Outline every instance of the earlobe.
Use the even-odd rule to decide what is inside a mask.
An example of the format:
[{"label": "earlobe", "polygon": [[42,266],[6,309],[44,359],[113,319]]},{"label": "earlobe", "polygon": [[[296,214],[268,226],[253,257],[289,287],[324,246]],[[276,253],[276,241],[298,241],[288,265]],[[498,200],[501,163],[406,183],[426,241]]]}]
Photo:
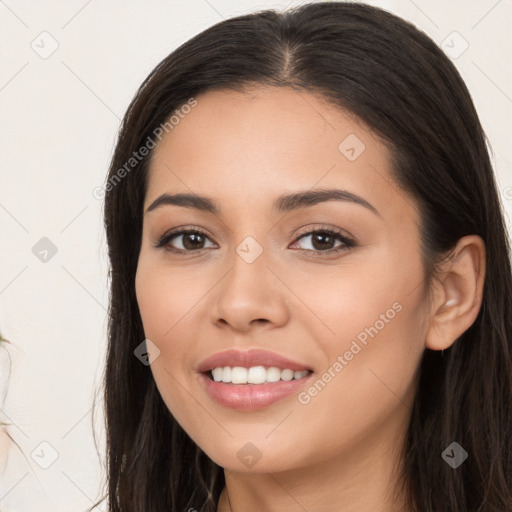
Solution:
[{"label": "earlobe", "polygon": [[436,285],[425,343],[426,348],[433,350],[443,350],[449,348],[475,321],[482,304],[486,260],[485,245],[481,237],[474,235],[469,235],[460,239],[453,251],[451,257],[443,266],[436,281]]}]

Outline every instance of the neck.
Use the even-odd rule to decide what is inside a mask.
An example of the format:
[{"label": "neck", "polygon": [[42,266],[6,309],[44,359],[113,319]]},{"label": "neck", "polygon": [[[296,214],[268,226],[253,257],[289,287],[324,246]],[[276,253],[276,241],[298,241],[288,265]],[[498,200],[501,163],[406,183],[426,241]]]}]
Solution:
[{"label": "neck", "polygon": [[349,449],[326,460],[304,467],[291,470],[276,472],[244,473],[224,470],[226,485],[222,492],[218,505],[217,512],[240,512],[247,510],[266,512],[288,512],[300,510],[314,510],[318,512],[406,512],[402,496],[397,497],[393,495],[399,472],[406,422],[409,417],[401,416],[400,437],[392,437],[397,431],[396,421],[390,421],[388,426],[382,425],[378,436],[370,440],[363,435]]}]

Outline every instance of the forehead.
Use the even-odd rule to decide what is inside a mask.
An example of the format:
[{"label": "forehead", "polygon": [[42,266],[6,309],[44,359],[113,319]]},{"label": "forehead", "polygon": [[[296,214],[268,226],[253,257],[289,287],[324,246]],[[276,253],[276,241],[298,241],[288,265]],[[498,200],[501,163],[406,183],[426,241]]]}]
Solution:
[{"label": "forehead", "polygon": [[[334,161],[340,156],[339,144],[348,137],[355,144],[356,154],[345,153],[347,161],[355,161],[360,152],[371,153],[383,164],[387,163],[387,150],[378,137],[365,127],[358,118],[318,96],[308,92],[300,92],[288,87],[262,87],[249,89],[245,92],[226,90],[207,91],[196,98],[197,104],[186,115],[174,116],[174,124],[157,147],[154,154],[161,154],[171,145],[181,154],[198,148],[213,150],[216,146],[214,157],[235,156],[242,150],[247,157],[255,155],[264,156],[286,154],[289,158],[295,154],[303,159],[307,152],[317,159],[320,153]],[[193,150],[194,157],[200,158],[201,153]]]},{"label": "forehead", "polygon": [[363,197],[380,210],[379,205],[384,210],[392,204],[400,207],[400,196],[404,195],[392,181],[390,171],[390,154],[384,142],[355,117],[314,94],[297,91],[287,87],[267,87],[238,92],[227,90],[209,91],[198,96],[196,105],[165,134],[154,150],[149,173],[145,207],[161,193],[194,193],[219,198],[219,205],[239,203],[240,208],[256,202],[260,205],[267,201],[270,208],[272,199],[284,192],[317,188],[343,188]]}]

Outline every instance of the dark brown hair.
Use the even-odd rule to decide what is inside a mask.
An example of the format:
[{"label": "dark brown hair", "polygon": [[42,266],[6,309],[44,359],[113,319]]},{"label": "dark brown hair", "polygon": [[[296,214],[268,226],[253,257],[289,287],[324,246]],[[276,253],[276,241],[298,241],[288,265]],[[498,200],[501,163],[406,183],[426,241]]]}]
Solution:
[{"label": "dark brown hair", "polygon": [[[512,280],[509,243],[485,137],[469,93],[456,68],[432,40],[413,25],[384,10],[359,3],[318,2],[280,13],[268,10],[221,21],[183,44],[157,65],[138,90],[123,119],[107,181],[104,216],[111,268],[108,349],[105,383],[109,512],[215,511],[224,482],[223,469],[210,460],[178,424],[160,397],[149,367],[142,365],[132,352],[145,339],[134,284],[141,239],[143,205],[150,152],[119,179],[112,181],[129,159],[180,106],[201,93],[215,89],[243,90],[250,86],[289,86],[298,91],[315,93],[356,116],[387,143],[393,156],[393,179],[412,199],[421,213],[421,235],[427,287],[436,276],[437,265],[463,236],[476,233],[485,241],[488,258],[482,305],[475,323],[443,355],[426,349],[421,362],[418,386],[404,448],[403,469],[400,482],[411,511],[424,512],[500,512],[512,510],[512,360]],[[441,452],[455,440],[470,454],[467,460],[454,470],[441,458]]]}]

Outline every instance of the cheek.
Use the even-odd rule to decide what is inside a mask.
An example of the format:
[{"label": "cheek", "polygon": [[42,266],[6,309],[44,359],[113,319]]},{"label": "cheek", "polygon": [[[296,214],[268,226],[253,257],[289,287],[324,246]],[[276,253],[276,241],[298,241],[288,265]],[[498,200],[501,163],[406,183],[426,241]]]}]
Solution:
[{"label": "cheek", "polygon": [[344,265],[329,272],[317,272],[315,277],[302,275],[288,279],[288,283],[298,296],[307,298],[308,311],[304,310],[305,316],[301,315],[310,328],[315,330],[311,332],[312,339],[321,339],[323,345],[334,350],[344,350],[349,348],[351,340],[359,336],[362,343],[371,335],[365,329],[369,328],[374,333],[372,326],[376,325],[376,330],[380,332],[387,329],[388,324],[394,322],[406,296],[405,292],[407,279],[400,279],[395,272],[388,272],[386,262],[372,262],[352,268]]},{"label": "cheek", "polygon": [[197,313],[208,290],[212,285],[209,279],[202,278],[188,269],[168,268],[154,257],[141,255],[135,279],[135,290],[145,336],[157,346],[160,352],[158,357],[152,363],[150,367],[163,398],[170,409],[181,402],[185,403],[191,400],[182,387],[190,378],[194,362],[190,357],[197,339],[194,332],[197,322]]},{"label": "cheek", "polygon": [[[341,423],[337,426],[343,429],[343,423],[350,417],[346,425],[361,425],[360,420],[376,414],[384,415],[403,400],[407,400],[424,347],[423,311],[422,306],[421,266],[416,257],[409,259],[407,268],[394,257],[382,258],[377,261],[369,262],[364,273],[360,268],[352,273],[344,269],[344,275],[338,279],[334,276],[329,282],[323,278],[316,281],[316,286],[311,282],[306,285],[308,304],[322,321],[325,329],[314,316],[309,326],[318,325],[312,333],[321,345],[326,358],[317,383],[302,396],[301,404],[316,402],[316,407],[328,407]],[[334,403],[340,406],[331,408]]]},{"label": "cheek", "polygon": [[180,322],[186,320],[187,315],[191,314],[206,292],[204,281],[197,278],[185,269],[166,269],[165,265],[146,259],[140,258],[135,281],[136,296],[146,336],[151,339],[153,337],[165,344],[176,337],[175,331],[179,330]]},{"label": "cheek", "polygon": [[[334,449],[348,450],[365,445],[368,438],[390,429],[395,431],[412,406],[416,372],[423,350],[420,336],[416,329],[417,319],[413,302],[409,300],[402,303],[393,303],[390,308],[381,309],[372,304],[372,309],[356,319],[340,315],[337,325],[337,343],[331,342],[323,346],[328,362],[318,376],[298,397],[300,405],[294,420],[304,418],[301,437],[316,439],[319,433],[332,440],[330,447]],[[381,310],[384,316],[379,318]]]},{"label": "cheek", "polygon": [[157,264],[141,259],[137,271],[135,282],[136,295],[143,326],[145,338],[150,340],[159,348],[158,357],[154,358],[150,366],[155,382],[164,401],[169,409],[174,413],[177,406],[187,398],[181,396],[179,384],[185,381],[184,366],[184,361],[190,341],[186,336],[180,335],[180,330],[184,324],[195,298],[189,288],[180,285],[165,272]]},{"label": "cheek", "polygon": [[185,324],[186,316],[197,301],[196,293],[188,287],[182,286],[177,281],[179,272],[166,272],[154,262],[140,258],[135,281],[136,295],[146,339],[150,340],[158,347],[159,355],[152,361],[150,368],[157,388],[164,402],[175,418],[183,427],[187,420],[187,404],[190,399],[185,390],[186,376],[183,362],[186,358],[187,351],[190,341],[180,330]]}]

